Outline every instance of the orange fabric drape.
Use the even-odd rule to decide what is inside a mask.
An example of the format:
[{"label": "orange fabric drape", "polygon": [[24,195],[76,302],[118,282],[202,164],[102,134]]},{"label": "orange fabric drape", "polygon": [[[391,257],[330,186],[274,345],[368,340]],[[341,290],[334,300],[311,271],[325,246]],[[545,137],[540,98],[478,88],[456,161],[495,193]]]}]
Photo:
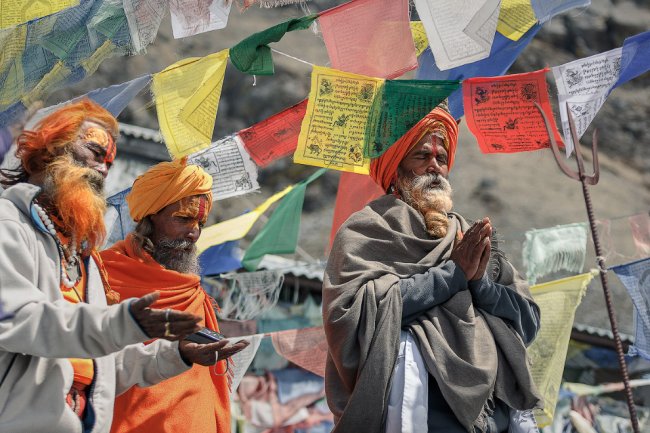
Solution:
[{"label": "orange fabric drape", "polygon": [[[134,387],[116,399],[111,433],[142,432],[176,432],[180,431],[230,433],[230,421],[229,389],[226,372],[226,361],[220,361],[216,366],[210,367],[195,365],[188,371],[154,386],[146,388]],[[108,275],[111,287],[121,295],[121,299],[143,296],[154,291],[160,291],[160,299],[154,304],[154,308],[170,308],[188,312],[205,318],[201,325],[217,331],[218,326],[211,298],[201,289],[199,276],[180,273],[165,269],[145,252],[138,254],[134,249],[133,238],[130,234],[125,240],[118,242],[111,248],[101,253]]]},{"label": "orange fabric drape", "polygon": [[382,187],[384,191],[388,191],[389,187],[396,177],[399,164],[413,146],[428,132],[432,129],[437,122],[442,122],[447,133],[448,139],[448,170],[452,169],[458,138],[458,124],[448,111],[438,106],[429,113],[392,145],[379,157],[371,161],[370,170],[370,175],[377,184]]}]

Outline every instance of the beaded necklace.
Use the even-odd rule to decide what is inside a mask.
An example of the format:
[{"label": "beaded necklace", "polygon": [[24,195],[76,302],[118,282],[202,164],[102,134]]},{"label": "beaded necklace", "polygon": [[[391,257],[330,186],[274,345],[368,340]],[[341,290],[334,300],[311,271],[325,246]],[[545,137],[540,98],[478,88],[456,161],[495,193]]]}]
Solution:
[{"label": "beaded necklace", "polygon": [[[34,202],[33,204],[40,219],[48,231],[53,237],[56,243],[61,259],[61,281],[66,288],[75,288],[81,277],[81,272],[79,268],[80,262],[77,252],[75,239],[73,234],[69,246],[69,253],[66,258],[65,250],[62,243],[57,234],[56,229],[52,221],[43,208],[38,203]],[[69,278],[69,274],[76,274],[74,279]],[[81,299],[78,293],[77,296]]]}]

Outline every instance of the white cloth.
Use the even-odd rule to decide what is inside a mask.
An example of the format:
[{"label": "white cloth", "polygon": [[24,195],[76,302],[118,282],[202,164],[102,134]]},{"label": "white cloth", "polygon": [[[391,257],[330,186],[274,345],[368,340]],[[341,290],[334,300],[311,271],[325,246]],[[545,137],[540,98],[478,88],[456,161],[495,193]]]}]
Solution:
[{"label": "white cloth", "polygon": [[413,337],[409,332],[401,331],[399,352],[393,375],[387,411],[385,433],[406,433],[422,431],[422,427],[427,425],[428,403],[428,382],[429,376],[417,345]]}]

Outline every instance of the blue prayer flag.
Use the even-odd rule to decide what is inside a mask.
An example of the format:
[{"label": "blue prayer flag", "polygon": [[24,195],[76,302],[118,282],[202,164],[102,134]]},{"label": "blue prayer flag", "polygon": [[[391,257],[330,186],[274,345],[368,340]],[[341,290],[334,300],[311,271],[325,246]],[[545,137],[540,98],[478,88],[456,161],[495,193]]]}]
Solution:
[{"label": "blue prayer flag", "polygon": [[625,39],[623,46],[620,74],[618,79],[611,90],[638,76],[650,70],[650,31],[645,32]]},{"label": "blue prayer flag", "polygon": [[151,75],[144,75],[124,83],[94,90],[85,95],[105,108],[116,117],[123,111],[130,102],[151,80]]},{"label": "blue prayer flag", "polygon": [[[417,72],[417,80],[462,80],[478,76],[485,77],[502,75],[508,70],[515,60],[540,29],[542,25],[536,24],[517,41],[513,41],[496,31],[489,58],[443,71],[436,66],[431,50],[427,48],[418,59],[419,65]],[[449,107],[452,115],[457,119],[463,116],[464,112],[462,101],[462,89],[458,89],[449,96]]]},{"label": "blue prayer flag", "polygon": [[115,194],[107,199],[107,211],[104,217],[107,233],[107,238],[104,247],[109,247],[116,242],[124,239],[126,235],[135,229],[136,224],[131,218],[126,196],[131,191],[130,187],[120,192]]},{"label": "blue prayer flag", "polygon": [[635,345],[630,348],[629,355],[638,355],[650,361],[650,345],[648,340],[650,339],[650,258],[644,259],[621,265],[615,266],[611,268],[622,282],[626,288],[633,302],[635,311]]},{"label": "blue prayer flag", "polygon": [[241,262],[236,253],[236,249],[238,246],[238,240],[230,241],[208,248],[199,257],[199,262],[202,276],[215,275],[236,270],[242,267]]}]

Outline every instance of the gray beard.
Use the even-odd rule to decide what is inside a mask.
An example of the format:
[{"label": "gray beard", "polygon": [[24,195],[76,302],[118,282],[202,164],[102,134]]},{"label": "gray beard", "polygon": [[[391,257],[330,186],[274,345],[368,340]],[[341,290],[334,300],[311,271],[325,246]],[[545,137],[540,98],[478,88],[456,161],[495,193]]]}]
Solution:
[{"label": "gray beard", "polygon": [[[437,211],[445,214],[451,211],[453,203],[452,198],[452,190],[449,181],[444,177],[434,174],[426,174],[407,179],[403,176],[398,176],[396,187],[402,198],[406,203],[423,213],[427,211]],[[432,186],[436,181],[440,184]]]},{"label": "gray beard", "polygon": [[156,261],[167,269],[186,274],[191,274],[200,275],[200,266],[198,261],[197,248],[195,244],[188,240],[176,240],[163,238],[158,241],[154,247],[152,256]]}]

